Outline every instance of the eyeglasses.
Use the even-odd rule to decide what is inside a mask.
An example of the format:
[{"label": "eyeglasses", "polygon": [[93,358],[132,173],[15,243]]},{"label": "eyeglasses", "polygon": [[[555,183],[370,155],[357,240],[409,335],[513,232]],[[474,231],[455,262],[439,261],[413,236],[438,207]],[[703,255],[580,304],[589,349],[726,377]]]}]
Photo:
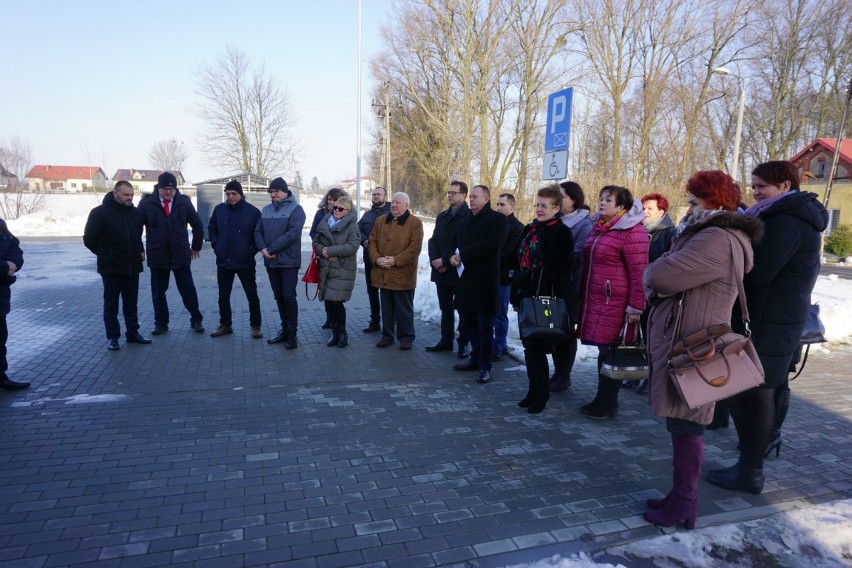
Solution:
[{"label": "eyeglasses", "polygon": [[556,206],[543,203],[536,203],[535,208],[550,209],[556,208]]},{"label": "eyeglasses", "polygon": [[338,206],[334,206],[331,208],[335,211],[339,212],[348,211],[349,209],[342,207]]},{"label": "eyeglasses", "polygon": [[462,192],[456,191],[448,191],[446,192],[448,196],[454,196]]}]

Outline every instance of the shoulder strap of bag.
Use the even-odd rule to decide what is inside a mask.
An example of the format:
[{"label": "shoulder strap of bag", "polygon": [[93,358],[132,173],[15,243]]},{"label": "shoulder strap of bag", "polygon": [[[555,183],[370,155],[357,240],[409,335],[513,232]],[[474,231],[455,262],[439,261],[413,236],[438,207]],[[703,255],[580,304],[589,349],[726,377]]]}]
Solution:
[{"label": "shoulder strap of bag", "polygon": [[[745,328],[745,336],[749,338],[751,334],[750,327],[750,319],[744,290],[743,279],[745,273],[742,259],[738,257],[734,248],[734,243],[730,234],[726,232],[732,254],[732,263],[734,270],[734,277],[736,281],[738,293],[738,300],[740,305],[742,318]],[[686,291],[682,291],[678,303],[676,320],[671,346],[669,350],[670,355],[672,353],[676,342],[680,340],[680,331],[684,300]]]}]

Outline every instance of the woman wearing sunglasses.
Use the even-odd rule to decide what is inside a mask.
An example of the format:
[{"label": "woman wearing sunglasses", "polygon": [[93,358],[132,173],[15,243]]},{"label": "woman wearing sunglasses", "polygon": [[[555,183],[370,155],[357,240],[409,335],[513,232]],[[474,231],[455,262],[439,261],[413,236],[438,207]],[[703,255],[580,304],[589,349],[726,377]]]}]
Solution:
[{"label": "woman wearing sunglasses", "polygon": [[316,234],[313,238],[313,245],[318,261],[320,277],[319,296],[324,302],[333,334],[327,343],[329,347],[345,347],[348,343],[348,335],[346,331],[346,313],[344,305],[351,297],[357,272],[356,254],[360,245],[360,234],[357,224],[357,218],[352,209],[352,200],[345,195],[338,198],[328,213],[317,223]]}]

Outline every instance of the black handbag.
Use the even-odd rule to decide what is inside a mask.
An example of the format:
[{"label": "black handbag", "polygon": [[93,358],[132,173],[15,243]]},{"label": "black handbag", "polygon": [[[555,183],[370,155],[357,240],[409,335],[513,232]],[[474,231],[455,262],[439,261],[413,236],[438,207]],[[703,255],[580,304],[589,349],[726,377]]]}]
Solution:
[{"label": "black handbag", "polygon": [[819,304],[811,304],[804,329],[799,344],[806,345],[817,343],[823,343],[827,341],[825,337],[825,326],[821,321],[819,316],[820,312]]},{"label": "black handbag", "polygon": [[641,325],[636,322],[637,330],[636,342],[627,342],[626,338],[629,323],[625,322],[617,342],[611,346],[606,356],[600,372],[602,376],[621,381],[625,380],[636,381],[647,380],[649,376],[650,365]]},{"label": "black handbag", "polygon": [[819,318],[820,309],[818,304],[812,304],[809,310],[805,326],[803,330],[799,345],[799,349],[804,348],[804,353],[801,359],[801,362],[796,373],[790,380],[795,380],[800,376],[806,365],[808,358],[810,345],[827,342],[825,335],[825,327]]},{"label": "black handbag", "polygon": [[541,339],[553,341],[566,341],[573,338],[573,329],[566,301],[562,298],[551,296],[539,296],[543,270],[543,267],[539,272],[539,279],[535,296],[522,298],[519,306],[518,319],[519,334],[522,340],[530,340]]}]

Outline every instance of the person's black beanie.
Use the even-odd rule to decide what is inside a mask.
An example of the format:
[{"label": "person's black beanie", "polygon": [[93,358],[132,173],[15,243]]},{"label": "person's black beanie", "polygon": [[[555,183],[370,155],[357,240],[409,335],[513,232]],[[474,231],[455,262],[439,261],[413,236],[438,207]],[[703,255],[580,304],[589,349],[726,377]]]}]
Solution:
[{"label": "person's black beanie", "polygon": [[241,184],[236,180],[232,180],[226,184],[224,191],[234,191],[238,193],[242,196],[244,196],[243,190]]}]

